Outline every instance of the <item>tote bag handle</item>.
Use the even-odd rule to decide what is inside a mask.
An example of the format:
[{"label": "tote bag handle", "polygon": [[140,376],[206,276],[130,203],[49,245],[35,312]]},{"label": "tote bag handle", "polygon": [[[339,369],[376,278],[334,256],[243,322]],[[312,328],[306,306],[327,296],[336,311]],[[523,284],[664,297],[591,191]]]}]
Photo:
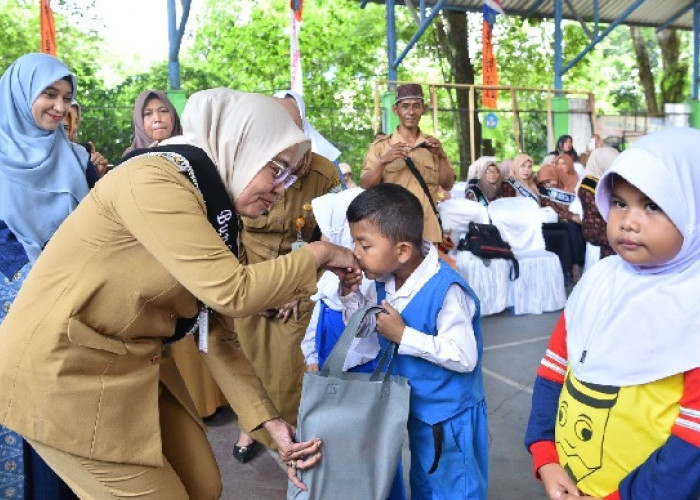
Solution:
[{"label": "tote bag handle", "polygon": [[[354,313],[349,320],[343,332],[328,357],[320,373],[327,376],[342,377],[343,369],[344,362],[353,340],[359,330],[361,324],[365,317],[371,314],[375,314],[385,309],[379,306],[365,306]],[[382,365],[385,364],[386,352],[384,352],[375,372],[373,379],[381,369]],[[392,344],[388,344],[387,348],[391,348]],[[389,371],[387,365],[387,373]]]}]

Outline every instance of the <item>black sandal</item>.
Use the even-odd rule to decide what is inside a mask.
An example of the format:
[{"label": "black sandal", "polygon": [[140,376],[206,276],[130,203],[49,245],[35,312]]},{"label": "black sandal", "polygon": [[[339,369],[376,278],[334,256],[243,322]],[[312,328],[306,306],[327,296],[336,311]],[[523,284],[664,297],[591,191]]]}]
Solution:
[{"label": "black sandal", "polygon": [[246,463],[252,459],[257,453],[259,447],[259,443],[257,441],[253,441],[250,445],[246,445],[242,446],[234,445],[232,454],[238,461],[242,463]]}]

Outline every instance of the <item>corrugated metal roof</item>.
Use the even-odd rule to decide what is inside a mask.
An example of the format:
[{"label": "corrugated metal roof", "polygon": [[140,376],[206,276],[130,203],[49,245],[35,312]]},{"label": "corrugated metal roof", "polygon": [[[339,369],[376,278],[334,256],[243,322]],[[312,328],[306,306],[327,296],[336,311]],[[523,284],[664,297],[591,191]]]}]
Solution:
[{"label": "corrugated metal roof", "polygon": [[[681,11],[685,9],[685,13],[673,22],[670,26],[683,29],[693,29],[692,8],[688,9],[689,5],[694,3],[690,0],[646,0],[626,18],[624,24],[657,27],[662,25]],[[506,14],[522,16],[529,14],[533,17],[544,18],[554,18],[554,0],[500,0]],[[564,19],[577,20],[582,19],[588,22],[594,22],[594,0],[568,0],[562,2],[563,13]],[[633,4],[635,0],[598,0],[599,8],[599,23],[610,23],[618,19]],[[483,4],[483,0],[447,0],[445,8],[457,9],[469,11],[481,11]],[[430,8],[436,4],[438,0],[425,0],[425,5]],[[421,0],[413,0],[412,4],[417,8]],[[396,0],[396,4],[405,4],[404,0]],[[371,0],[377,3],[386,3],[381,0]]]}]

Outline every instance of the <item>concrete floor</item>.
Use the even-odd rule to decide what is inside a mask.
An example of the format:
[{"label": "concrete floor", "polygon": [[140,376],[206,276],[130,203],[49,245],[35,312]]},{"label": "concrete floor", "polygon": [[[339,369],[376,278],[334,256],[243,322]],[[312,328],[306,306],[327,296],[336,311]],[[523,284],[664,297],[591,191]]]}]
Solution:
[{"label": "concrete floor", "polygon": [[[532,477],[530,459],[522,444],[529,413],[533,379],[551,332],[560,312],[540,315],[514,316],[507,311],[500,314],[483,318],[484,340],[484,377],[489,417],[490,447],[490,475],[489,500],[517,500],[546,499],[542,485]],[[238,433],[235,416],[229,409],[222,409],[208,421],[208,434],[220,466],[224,486],[222,500],[272,500],[286,498],[286,474],[275,454],[263,450],[248,464],[241,464],[232,457],[231,451]],[[405,448],[404,464],[408,463],[408,452]]]}]

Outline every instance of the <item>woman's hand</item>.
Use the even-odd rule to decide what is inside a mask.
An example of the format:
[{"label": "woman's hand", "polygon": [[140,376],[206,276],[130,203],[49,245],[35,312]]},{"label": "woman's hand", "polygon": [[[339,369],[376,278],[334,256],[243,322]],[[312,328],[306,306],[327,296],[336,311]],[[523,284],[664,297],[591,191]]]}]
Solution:
[{"label": "woman's hand", "polygon": [[90,159],[95,167],[100,178],[104,176],[108,169],[108,161],[105,157],[95,150],[95,145],[91,142],[89,142],[90,150]]},{"label": "woman's hand", "polygon": [[316,438],[304,442],[296,443],[294,441],[295,427],[280,418],[276,418],[265,422],[263,426],[268,432],[277,445],[280,458],[287,466],[287,472],[289,480],[296,486],[301,489],[306,491],[307,487],[297,476],[297,470],[306,470],[313,467],[318,464],[321,459],[321,454],[320,450],[322,443],[320,439]]},{"label": "woman's hand", "polygon": [[326,269],[331,271],[338,275],[342,281],[346,274],[356,272],[360,270],[359,265],[352,252],[348,249],[328,242],[320,241],[316,241],[305,246],[314,256],[317,269]]},{"label": "woman's hand", "polygon": [[295,321],[299,321],[299,309],[300,299],[297,299],[289,303],[283,305],[277,308],[276,318],[281,320],[285,324],[292,316]]},{"label": "woman's hand", "polygon": [[541,478],[547,494],[550,500],[559,500],[572,497],[581,497],[580,492],[571,478],[564,469],[558,463],[550,463],[542,466],[537,470]]},{"label": "woman's hand", "polygon": [[320,368],[318,363],[309,363],[306,368],[307,371],[310,372],[317,372],[321,369]]}]

